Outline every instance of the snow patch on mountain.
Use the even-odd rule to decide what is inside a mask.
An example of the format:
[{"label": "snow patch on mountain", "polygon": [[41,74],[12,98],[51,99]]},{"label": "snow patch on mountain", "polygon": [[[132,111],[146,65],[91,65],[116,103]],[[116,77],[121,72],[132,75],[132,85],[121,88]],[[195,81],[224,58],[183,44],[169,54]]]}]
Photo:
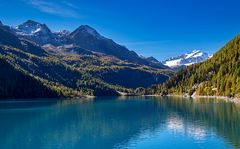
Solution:
[{"label": "snow patch on mountain", "polygon": [[71,32],[67,30],[61,30],[53,33],[57,35],[57,36],[62,37],[70,35]]},{"label": "snow patch on mountain", "polygon": [[188,53],[175,57],[173,57],[162,62],[165,65],[172,68],[178,68],[191,65],[197,63],[202,62],[212,57],[212,55],[206,53],[199,50],[193,50],[192,52]]},{"label": "snow patch on mountain", "polygon": [[37,22],[30,20],[28,20],[28,21],[15,27],[16,28],[13,28],[17,34],[25,36],[33,36],[39,33],[43,34],[47,34],[51,33],[51,32],[45,24],[41,24]]}]

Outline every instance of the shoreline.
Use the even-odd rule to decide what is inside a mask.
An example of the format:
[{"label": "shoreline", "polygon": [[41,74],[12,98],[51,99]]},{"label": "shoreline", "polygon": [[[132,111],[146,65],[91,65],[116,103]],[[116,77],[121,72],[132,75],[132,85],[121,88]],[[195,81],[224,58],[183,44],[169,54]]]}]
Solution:
[{"label": "shoreline", "polygon": [[192,97],[190,97],[194,99],[195,98],[211,98],[224,100],[228,102],[232,102],[236,104],[240,104],[240,99],[235,97],[220,96],[201,96],[197,95]]},{"label": "shoreline", "polygon": [[[240,104],[240,99],[235,97],[236,98],[232,98],[225,96],[198,96],[200,95],[191,96],[177,95],[170,94],[164,96],[170,97],[177,97],[190,98],[195,99],[202,98],[206,98],[219,99],[223,100],[227,102],[231,102],[236,104]],[[160,97],[165,97],[161,95],[145,95],[145,96]]]}]

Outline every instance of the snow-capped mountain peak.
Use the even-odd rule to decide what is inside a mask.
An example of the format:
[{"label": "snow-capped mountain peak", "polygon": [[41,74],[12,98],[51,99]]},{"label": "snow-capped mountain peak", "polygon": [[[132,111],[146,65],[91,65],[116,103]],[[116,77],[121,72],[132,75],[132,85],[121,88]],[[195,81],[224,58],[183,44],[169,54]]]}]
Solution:
[{"label": "snow-capped mountain peak", "polygon": [[39,23],[31,20],[29,20],[25,22],[24,23],[19,25],[14,28],[16,33],[22,35],[29,36],[33,36],[33,35],[41,33],[42,34],[47,34],[51,33],[50,29],[44,24]]},{"label": "snow-capped mountain peak", "polygon": [[197,63],[202,62],[212,57],[212,55],[206,53],[199,50],[193,50],[193,51],[176,57],[173,57],[164,61],[163,60],[163,64],[169,67],[174,68],[178,68],[191,65]]}]

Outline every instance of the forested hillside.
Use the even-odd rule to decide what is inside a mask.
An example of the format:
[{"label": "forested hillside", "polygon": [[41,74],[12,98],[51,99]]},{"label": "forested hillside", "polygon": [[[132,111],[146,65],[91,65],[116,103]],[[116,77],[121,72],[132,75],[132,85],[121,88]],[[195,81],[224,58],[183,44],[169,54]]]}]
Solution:
[{"label": "forested hillside", "polygon": [[[47,45],[42,47],[29,39],[23,37],[19,37],[6,26],[0,26],[0,55],[5,64],[11,66],[18,71],[29,77],[28,83],[24,84],[25,79],[22,79],[23,82],[16,80],[10,73],[16,74],[13,70],[10,72],[5,72],[5,67],[0,67],[0,71],[2,72],[2,78],[8,80],[7,85],[1,87],[3,95],[0,98],[13,98],[52,97],[71,97],[91,95],[92,96],[116,96],[122,94],[132,94],[137,87],[147,87],[153,84],[164,82],[173,72],[169,70],[156,68],[149,66],[122,60],[113,56],[88,50],[72,44],[59,46]],[[35,86],[31,89],[35,90],[33,92],[27,88],[34,84],[38,89],[43,91],[36,92]],[[10,85],[12,89],[8,90],[8,85]],[[49,89],[49,94],[44,92]],[[34,81],[38,80],[38,86]],[[46,87],[46,89],[41,89],[41,87]],[[50,94],[51,91],[55,94]]]},{"label": "forested hillside", "polygon": [[58,97],[61,95],[56,93],[56,92],[45,86],[39,81],[19,70],[18,70],[5,61],[1,56],[0,58],[0,70],[1,68],[0,75],[0,98],[13,98],[11,99],[18,98],[43,98]]},{"label": "forested hillside", "polygon": [[196,94],[197,95],[210,95],[235,97],[239,97],[240,91],[240,35],[239,35],[229,42],[221,49],[210,59],[202,63],[196,64],[188,67],[180,71],[173,76],[165,83],[161,85],[155,85],[148,90],[148,94],[160,94],[164,95],[169,94],[176,94],[181,95],[185,94],[192,95]]}]

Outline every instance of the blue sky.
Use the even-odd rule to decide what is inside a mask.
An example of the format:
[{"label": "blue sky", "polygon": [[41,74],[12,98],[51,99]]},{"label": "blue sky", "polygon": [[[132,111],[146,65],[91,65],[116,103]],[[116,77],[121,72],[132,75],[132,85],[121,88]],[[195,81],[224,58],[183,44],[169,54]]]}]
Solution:
[{"label": "blue sky", "polygon": [[110,38],[136,52],[141,55],[148,56],[153,56],[160,60],[163,60],[169,57],[178,55],[195,49],[199,49],[209,53],[214,53],[226,43],[240,32],[240,13],[239,8],[240,4],[240,0],[62,0],[0,0],[0,19],[4,24],[11,25],[17,25],[29,19],[35,20],[47,24],[52,31],[56,30],[67,29],[71,31],[83,24],[87,24],[95,28],[103,35]]}]

